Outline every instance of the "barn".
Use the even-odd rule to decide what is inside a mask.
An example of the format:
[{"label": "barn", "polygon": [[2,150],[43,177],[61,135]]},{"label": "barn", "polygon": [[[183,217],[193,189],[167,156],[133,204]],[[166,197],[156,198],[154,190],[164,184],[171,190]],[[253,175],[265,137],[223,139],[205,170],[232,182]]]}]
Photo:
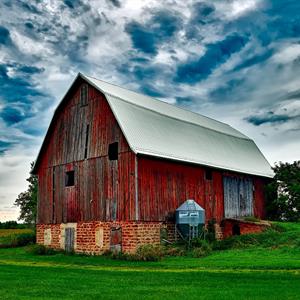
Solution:
[{"label": "barn", "polygon": [[132,252],[140,245],[149,243],[156,244],[160,243],[162,231],[170,241],[175,237],[174,212],[187,199],[194,199],[205,211],[206,221],[214,220],[217,238],[231,234],[233,226],[238,222],[241,233],[261,230],[260,224],[243,221],[244,216],[254,216],[261,219],[265,217],[264,202],[264,187],[273,175],[269,164],[254,142],[245,135],[228,125],[204,116],[94,78],[79,73],[69,89],[56,109],[32,171],[38,178],[38,195],[37,242],[55,248],[62,248],[80,253],[99,254],[108,249],[121,249],[125,252]]}]

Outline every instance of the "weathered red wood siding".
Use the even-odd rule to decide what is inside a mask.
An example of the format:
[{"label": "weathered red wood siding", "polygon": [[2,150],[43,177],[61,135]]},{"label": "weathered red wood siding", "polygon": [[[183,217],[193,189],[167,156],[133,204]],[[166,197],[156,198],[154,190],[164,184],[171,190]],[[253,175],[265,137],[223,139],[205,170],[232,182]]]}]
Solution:
[{"label": "weathered red wood siding", "polygon": [[[215,219],[219,223],[224,217],[223,175],[231,174],[237,176],[243,176],[243,175],[225,172],[218,170],[212,170],[212,180],[205,180],[205,167],[175,162],[145,157],[138,157],[138,187],[140,220],[151,221],[157,220],[164,221],[169,218],[171,214],[175,212],[176,208],[187,199],[191,198],[198,202],[206,211],[206,220]],[[254,196],[254,212],[257,217],[263,217],[263,187],[262,180],[253,176],[253,180],[255,189]]]},{"label": "weathered red wood siding", "polygon": [[191,165],[175,162],[159,160],[143,157],[139,157],[138,162],[138,182],[140,219],[149,221],[156,220],[164,221],[170,214],[174,213],[177,207],[187,199],[193,199],[199,203],[206,211],[206,216],[207,220],[215,217],[219,219],[223,216],[223,187],[221,183],[221,178],[219,172],[213,172],[213,180],[205,180],[205,169],[199,166]]},{"label": "weathered red wood siding", "polygon": [[[54,125],[52,127],[45,146],[42,150],[41,158],[38,164],[37,172],[39,179],[39,193],[38,222],[43,224],[95,220],[103,221],[118,220],[133,220],[135,216],[135,155],[130,149],[104,96],[90,85],[88,91],[88,104],[82,107],[80,103],[80,83],[64,104],[56,115]],[[114,142],[119,142],[119,153],[118,160],[112,161],[108,160],[108,145]],[[65,187],[65,171],[75,170],[75,186]],[[89,123],[88,152],[85,160],[86,128]]]},{"label": "weathered red wood siding", "polygon": [[263,219],[266,217],[265,206],[265,187],[268,182],[271,179],[262,178],[258,177],[254,177],[253,181],[254,187],[254,215],[261,219]]}]

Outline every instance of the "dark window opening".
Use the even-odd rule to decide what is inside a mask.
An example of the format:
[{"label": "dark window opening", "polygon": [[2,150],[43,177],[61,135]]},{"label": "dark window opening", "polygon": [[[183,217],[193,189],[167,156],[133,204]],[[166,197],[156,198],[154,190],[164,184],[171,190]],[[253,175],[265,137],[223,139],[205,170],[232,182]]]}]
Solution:
[{"label": "dark window opening", "polygon": [[88,86],[89,85],[85,84],[81,86],[80,93],[80,102],[81,106],[83,106],[87,105],[88,91]]},{"label": "dark window opening", "polygon": [[234,224],[232,228],[232,235],[240,235],[240,226],[238,224]]},{"label": "dark window opening", "polygon": [[108,154],[109,158],[109,160],[117,160],[118,158],[118,142],[113,143],[109,144]]},{"label": "dark window opening", "polygon": [[212,170],[208,169],[205,171],[205,179],[208,180],[212,180]]},{"label": "dark window opening", "polygon": [[52,223],[55,223],[55,180],[56,182],[55,173],[55,167],[53,167],[52,185]]},{"label": "dark window opening", "polygon": [[85,144],[84,159],[85,159],[87,158],[88,150],[89,132],[89,123],[86,127],[86,135]]},{"label": "dark window opening", "polygon": [[65,186],[74,186],[75,181],[74,172],[75,171],[69,171],[64,174],[66,174],[65,179]]}]

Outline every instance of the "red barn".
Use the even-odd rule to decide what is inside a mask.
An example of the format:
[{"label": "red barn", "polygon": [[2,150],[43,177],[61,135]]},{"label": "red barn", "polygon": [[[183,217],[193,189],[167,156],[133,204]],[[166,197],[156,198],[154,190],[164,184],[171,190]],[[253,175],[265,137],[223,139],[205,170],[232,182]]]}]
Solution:
[{"label": "red barn", "polygon": [[[147,243],[159,243],[162,230],[168,234],[169,239],[174,238],[174,211],[187,199],[192,198],[205,209],[206,220],[216,220],[216,235],[221,236],[225,227],[227,235],[231,228],[233,219],[240,219],[245,216],[264,217],[264,185],[272,175],[271,167],[253,141],[243,134],[228,125],[206,117],[96,79],[79,74],[65,95],[55,112],[32,172],[38,176],[38,199],[37,242],[52,247],[97,254],[113,247],[122,248],[123,251],[132,251],[139,245]],[[244,224],[240,231],[249,230],[249,224]],[[250,230],[259,228],[254,225]]]}]

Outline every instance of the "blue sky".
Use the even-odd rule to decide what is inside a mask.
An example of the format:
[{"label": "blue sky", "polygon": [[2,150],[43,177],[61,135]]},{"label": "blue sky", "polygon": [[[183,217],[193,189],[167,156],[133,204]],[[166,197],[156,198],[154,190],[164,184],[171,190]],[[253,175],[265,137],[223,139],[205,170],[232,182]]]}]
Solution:
[{"label": "blue sky", "polygon": [[84,73],[149,95],[192,110],[228,123],[254,139],[272,165],[277,161],[291,161],[300,159],[300,0],[250,0],[184,1],[168,0],[164,1],[78,0],[19,1],[1,0],[0,5],[0,221],[17,218],[18,211],[12,204],[17,195],[25,189],[30,163],[36,156],[55,107],[78,72]]}]

